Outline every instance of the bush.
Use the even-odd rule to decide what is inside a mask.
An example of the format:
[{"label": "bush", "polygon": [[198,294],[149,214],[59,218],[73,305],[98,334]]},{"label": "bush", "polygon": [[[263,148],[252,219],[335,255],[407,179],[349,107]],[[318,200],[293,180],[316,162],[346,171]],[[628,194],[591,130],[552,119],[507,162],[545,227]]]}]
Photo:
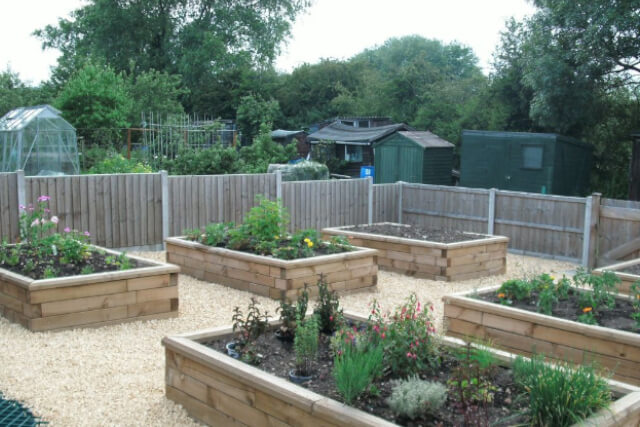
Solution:
[{"label": "bush", "polygon": [[413,420],[426,414],[433,414],[437,412],[445,402],[447,397],[447,387],[437,382],[422,380],[416,375],[403,380],[395,380],[391,395],[387,400],[387,403],[393,412],[400,416],[408,418]]},{"label": "bush", "polygon": [[94,164],[88,171],[88,173],[95,174],[133,173],[151,173],[152,169],[150,166],[132,159],[126,159],[123,155],[116,153],[112,153],[108,157],[101,161]]},{"label": "bush", "polygon": [[555,365],[545,364],[543,356],[535,356],[531,360],[518,356],[513,365],[513,369],[515,382],[524,390],[528,400],[528,409],[532,425],[549,426],[568,426],[578,422],[608,405],[612,399],[606,380],[597,375],[595,368],[591,365],[573,366],[566,364]]},{"label": "bush", "polygon": [[345,402],[349,404],[357,397],[366,390],[375,378],[377,374],[381,374],[383,363],[383,350],[381,346],[367,346],[361,347],[352,343],[343,347],[340,353],[336,354],[334,360],[333,374],[335,379],[337,391],[342,395]]},{"label": "bush", "polygon": [[159,167],[166,170],[173,175],[209,175],[238,173],[241,166],[240,157],[236,149],[232,147],[225,148],[220,144],[214,144],[209,148],[200,150],[186,149],[181,150],[174,159],[164,159],[159,162]]},{"label": "bush", "polygon": [[269,164],[267,172],[270,173],[274,173],[278,170],[282,172],[282,181],[288,181],[320,180],[325,180],[329,179],[329,170],[326,165],[317,162],[309,161],[303,161],[293,164]]}]

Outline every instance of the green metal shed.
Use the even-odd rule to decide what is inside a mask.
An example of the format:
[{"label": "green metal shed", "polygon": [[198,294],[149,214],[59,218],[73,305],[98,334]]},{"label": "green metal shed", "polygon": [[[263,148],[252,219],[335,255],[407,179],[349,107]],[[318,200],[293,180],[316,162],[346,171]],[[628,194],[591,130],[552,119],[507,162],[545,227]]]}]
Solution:
[{"label": "green metal shed", "polygon": [[453,153],[454,145],[428,131],[398,131],[382,139],[374,145],[375,183],[392,183],[400,181],[420,183],[451,185],[452,181]]},{"label": "green metal shed", "polygon": [[589,181],[592,162],[592,147],[576,139],[556,134],[513,132],[477,131],[463,130],[461,146],[460,185],[470,187],[495,188],[509,190],[566,195],[585,195],[589,189]]}]

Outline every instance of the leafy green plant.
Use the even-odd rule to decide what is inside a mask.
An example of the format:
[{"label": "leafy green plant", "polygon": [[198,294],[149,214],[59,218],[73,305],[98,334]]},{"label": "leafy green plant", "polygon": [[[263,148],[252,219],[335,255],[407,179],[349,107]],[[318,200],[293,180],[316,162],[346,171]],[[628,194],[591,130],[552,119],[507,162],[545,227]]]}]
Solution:
[{"label": "leafy green plant", "polygon": [[58,270],[51,266],[47,266],[44,271],[43,274],[44,279],[47,279],[54,278],[58,277]]},{"label": "leafy green plant", "polygon": [[353,246],[352,246],[347,238],[343,236],[336,236],[331,237],[328,242],[327,249],[327,253],[336,253],[353,250]]},{"label": "leafy green plant", "polygon": [[280,332],[285,339],[289,339],[294,337],[297,318],[304,321],[308,305],[309,296],[306,285],[297,300],[296,304],[292,304],[290,300],[286,299],[281,300],[279,306],[276,311],[280,313],[280,319],[283,323],[280,327]]},{"label": "leafy green plant", "polygon": [[339,299],[337,293],[329,290],[327,283],[323,274],[321,274],[317,282],[318,292],[318,299],[314,308],[314,314],[319,315],[320,330],[327,334],[334,333],[342,321],[343,315],[343,311],[340,307]]},{"label": "leafy green plant", "polygon": [[579,303],[581,308],[590,307],[596,312],[606,308],[611,309],[615,307],[615,297],[617,294],[617,289],[616,285],[620,283],[620,279],[613,273],[608,271],[599,276],[588,272],[583,269],[579,269],[574,277],[574,281],[578,285],[591,288],[591,292],[580,292]]},{"label": "leafy green plant", "polygon": [[262,358],[255,349],[255,341],[263,334],[267,331],[269,316],[266,310],[263,314],[257,304],[257,300],[252,297],[245,316],[237,305],[234,309],[234,314],[232,318],[233,325],[232,328],[237,335],[238,345],[242,354],[242,360],[251,364],[259,364]]},{"label": "leafy green plant", "polygon": [[346,403],[350,403],[367,389],[378,374],[380,373],[383,366],[383,349],[381,345],[373,346],[367,346],[363,348],[349,343],[343,347],[343,350],[334,356],[333,374],[336,384],[336,388],[343,398]]},{"label": "leafy green plant", "polygon": [[522,301],[531,297],[532,287],[531,283],[526,280],[522,279],[512,279],[503,283],[496,293],[500,294],[504,294],[503,300],[507,301],[514,300],[518,301]]},{"label": "leafy green plant", "polygon": [[94,266],[89,265],[82,267],[81,273],[82,275],[93,274],[95,271],[93,267]]},{"label": "leafy green plant", "polygon": [[410,294],[405,303],[395,309],[394,313],[387,316],[381,314],[379,305],[375,300],[369,318],[372,340],[374,342],[378,341],[382,343],[385,356],[385,367],[391,370],[395,376],[405,376],[421,372],[439,365],[438,343],[435,337],[435,329],[428,308],[421,305],[415,294]]},{"label": "leafy green plant", "polygon": [[299,315],[297,319],[297,324],[294,341],[294,347],[296,363],[296,374],[302,376],[311,376],[311,366],[317,355],[319,334],[319,326],[318,317],[314,315],[303,321]]},{"label": "leafy green plant", "polygon": [[597,318],[596,318],[592,307],[588,306],[587,306],[583,308],[582,309],[582,314],[580,314],[577,318],[578,321],[582,323],[594,325],[598,324]]},{"label": "leafy green plant", "polygon": [[521,389],[528,403],[527,408],[533,425],[544,426],[568,426],[578,422],[608,405],[612,399],[606,380],[598,375],[593,365],[574,366],[564,363],[553,365],[545,363],[543,356],[538,355],[528,359],[518,356],[513,364],[514,379]]},{"label": "leafy green plant", "polygon": [[199,228],[195,228],[193,229],[187,229],[183,230],[183,234],[184,234],[187,240],[194,241],[201,241],[202,237],[202,232]]},{"label": "leafy green plant", "polygon": [[228,240],[229,236],[229,230],[235,227],[235,225],[232,221],[228,223],[224,223],[210,224],[205,227],[205,231],[202,237],[202,243],[211,246],[218,246],[222,244]]},{"label": "leafy green plant", "polygon": [[418,375],[414,375],[402,380],[394,380],[393,387],[391,395],[386,401],[393,412],[398,415],[413,420],[426,414],[435,414],[443,405],[447,398],[447,387],[440,383],[433,381],[422,380]]},{"label": "leafy green plant", "polygon": [[630,295],[632,304],[634,311],[631,315],[631,317],[636,323],[636,328],[640,329],[640,280],[631,284],[630,289]]}]

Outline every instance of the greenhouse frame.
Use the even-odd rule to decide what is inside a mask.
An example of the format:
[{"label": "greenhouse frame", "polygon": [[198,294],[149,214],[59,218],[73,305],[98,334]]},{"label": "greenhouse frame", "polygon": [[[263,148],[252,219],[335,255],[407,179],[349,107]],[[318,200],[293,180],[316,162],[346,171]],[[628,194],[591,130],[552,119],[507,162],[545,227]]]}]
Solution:
[{"label": "greenhouse frame", "polygon": [[61,117],[61,112],[48,104],[28,107],[21,107],[10,111],[0,119],[0,172],[11,172],[22,169],[27,176],[44,175],[79,174],[79,163],[76,132],[75,128]]}]

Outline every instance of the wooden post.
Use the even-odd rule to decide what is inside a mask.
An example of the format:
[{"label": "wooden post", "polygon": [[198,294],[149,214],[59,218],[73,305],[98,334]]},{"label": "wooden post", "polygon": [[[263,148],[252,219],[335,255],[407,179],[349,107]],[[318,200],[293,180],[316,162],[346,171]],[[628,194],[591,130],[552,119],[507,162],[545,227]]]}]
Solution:
[{"label": "wooden post", "polygon": [[275,173],[276,177],[276,200],[277,200],[281,201],[282,197],[282,174],[281,170],[277,170]]},{"label": "wooden post", "polygon": [[495,218],[495,205],[496,189],[492,187],[489,191],[489,195],[488,218],[488,229],[487,234],[492,235],[494,234]]},{"label": "wooden post", "polygon": [[161,176],[162,200],[162,242],[163,248],[166,248],[165,240],[169,237],[169,226],[170,222],[169,213],[169,195],[168,178],[168,174],[166,170],[163,170],[159,172]]},{"label": "wooden post", "polygon": [[398,195],[398,223],[402,225],[402,220],[403,200],[403,187],[404,185],[402,181],[398,181],[396,184],[399,186]]},{"label": "wooden post", "polygon": [[129,128],[127,130],[127,158],[130,159],[131,159],[131,136],[132,130],[133,129]]},{"label": "wooden post", "polygon": [[592,269],[596,263],[598,240],[598,233],[599,219],[600,203],[601,193],[595,193],[586,198],[584,224],[582,258],[582,266],[588,269]]},{"label": "wooden post", "polygon": [[368,188],[368,215],[367,220],[369,225],[373,224],[373,196],[374,198],[373,189],[373,177],[369,176],[368,178],[367,176]]}]

